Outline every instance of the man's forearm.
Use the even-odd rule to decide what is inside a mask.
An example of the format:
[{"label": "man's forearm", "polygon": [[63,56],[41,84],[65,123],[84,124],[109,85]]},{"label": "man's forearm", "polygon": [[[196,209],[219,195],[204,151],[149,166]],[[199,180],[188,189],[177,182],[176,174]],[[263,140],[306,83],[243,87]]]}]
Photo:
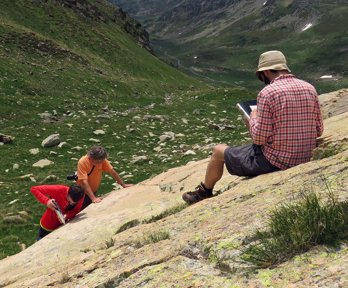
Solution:
[{"label": "man's forearm", "polygon": [[113,177],[113,178],[119,185],[124,186],[125,184],[121,178],[115,170],[113,170],[115,169],[111,170],[109,174]]},{"label": "man's forearm", "polygon": [[81,184],[81,185],[84,190],[86,195],[93,201],[93,199],[97,198],[96,197],[90,186],[87,181],[83,181]]}]

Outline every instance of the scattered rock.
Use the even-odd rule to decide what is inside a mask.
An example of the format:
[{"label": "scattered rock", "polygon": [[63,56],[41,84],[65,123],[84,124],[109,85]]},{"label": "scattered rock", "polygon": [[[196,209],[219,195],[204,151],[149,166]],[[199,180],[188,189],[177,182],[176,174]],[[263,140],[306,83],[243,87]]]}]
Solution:
[{"label": "scattered rock", "polygon": [[42,159],[32,165],[33,167],[37,167],[42,168],[53,164],[55,163],[47,159]]},{"label": "scattered rock", "polygon": [[218,131],[227,130],[232,130],[236,128],[234,125],[217,124],[214,123],[209,123],[209,128],[211,129],[220,130]]},{"label": "scattered rock", "polygon": [[90,138],[89,141],[91,142],[98,143],[101,141],[99,140],[94,138]]},{"label": "scattered rock", "polygon": [[7,216],[3,217],[3,222],[6,224],[21,224],[26,223],[26,219],[23,218],[19,215],[9,215],[11,216]]},{"label": "scattered rock", "polygon": [[34,149],[30,149],[29,151],[32,155],[36,155],[40,152],[38,148],[32,148]]},{"label": "scattered rock", "polygon": [[8,203],[8,205],[12,205],[18,201],[20,200],[18,199],[16,199]]},{"label": "scattered rock", "polygon": [[184,155],[184,156],[195,155],[197,154],[192,150],[189,150],[185,152]]},{"label": "scattered rock", "polygon": [[10,144],[14,142],[13,141],[15,138],[11,136],[2,134],[0,132],[0,143],[6,144]]},{"label": "scattered rock", "polygon": [[147,159],[148,161],[148,157],[146,156],[133,156],[131,161],[130,161],[132,164],[146,161]]},{"label": "scattered rock", "polygon": [[43,183],[52,183],[57,181],[58,177],[55,175],[50,175],[46,177],[42,182]]},{"label": "scattered rock", "polygon": [[15,163],[14,165],[13,163],[13,170],[19,169],[19,164]]},{"label": "scattered rock", "polygon": [[143,120],[148,121],[159,121],[163,122],[168,119],[168,117],[161,115],[144,115]]},{"label": "scattered rock", "polygon": [[170,140],[174,140],[175,138],[175,134],[172,132],[164,132],[164,134],[159,137],[159,141],[160,139],[159,143],[166,142],[164,141]]},{"label": "scattered rock", "polygon": [[105,131],[103,130],[98,129],[100,130],[95,130],[93,133],[96,135],[104,135],[105,133]]},{"label": "scattered rock", "polygon": [[72,150],[79,151],[83,149],[83,148],[79,146],[74,146],[76,147],[71,148]]},{"label": "scattered rock", "polygon": [[62,147],[67,145],[69,143],[65,142],[60,142],[58,146],[59,148],[63,148]]},{"label": "scattered rock", "polygon": [[20,179],[26,180],[24,179],[31,179],[29,178],[35,176],[32,174],[25,174],[27,175],[20,176]]},{"label": "scattered rock", "polygon": [[47,137],[47,138],[43,140],[41,146],[46,148],[48,147],[52,147],[56,146],[61,142],[60,137],[60,135],[58,134],[53,134]]},{"label": "scattered rock", "polygon": [[19,211],[18,214],[23,217],[28,218],[29,217],[29,213],[26,211]]}]

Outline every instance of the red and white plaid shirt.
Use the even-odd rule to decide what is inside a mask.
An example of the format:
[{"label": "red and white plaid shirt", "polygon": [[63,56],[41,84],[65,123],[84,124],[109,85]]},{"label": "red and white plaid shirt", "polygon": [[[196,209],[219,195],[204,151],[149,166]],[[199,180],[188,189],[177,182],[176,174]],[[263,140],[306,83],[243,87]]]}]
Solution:
[{"label": "red and white plaid shirt", "polygon": [[323,124],[317,92],[313,86],[306,82],[295,78],[294,75],[288,74],[279,76],[263,89],[262,89],[257,98],[257,117],[249,120],[250,128],[250,133],[254,143],[261,146],[264,155],[270,163],[281,169],[286,169],[309,161],[316,144],[316,138],[322,135],[323,131]]}]

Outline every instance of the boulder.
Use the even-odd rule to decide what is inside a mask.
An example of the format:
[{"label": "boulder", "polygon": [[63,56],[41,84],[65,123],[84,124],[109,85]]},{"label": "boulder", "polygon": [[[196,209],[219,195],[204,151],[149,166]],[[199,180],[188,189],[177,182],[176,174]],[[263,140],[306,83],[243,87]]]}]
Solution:
[{"label": "boulder", "polygon": [[42,159],[32,165],[34,167],[44,168],[45,167],[53,164],[55,163],[47,159]]},{"label": "boulder", "polygon": [[13,141],[15,138],[11,136],[3,134],[0,133],[0,143],[6,144],[10,144],[14,142]]},{"label": "boulder", "polygon": [[59,145],[60,141],[61,143],[60,135],[58,134],[53,134],[49,136],[42,141],[41,146],[45,148],[52,147]]}]

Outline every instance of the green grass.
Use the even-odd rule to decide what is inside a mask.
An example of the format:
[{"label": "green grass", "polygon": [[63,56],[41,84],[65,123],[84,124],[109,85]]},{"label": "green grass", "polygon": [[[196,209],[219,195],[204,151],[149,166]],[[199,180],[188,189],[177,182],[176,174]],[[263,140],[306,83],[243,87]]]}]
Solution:
[{"label": "green grass", "polygon": [[189,206],[185,203],[181,204],[179,204],[171,208],[167,209],[161,213],[144,220],[143,223],[151,223],[156,222],[171,215],[178,213],[188,207]]},{"label": "green grass", "polygon": [[[66,180],[67,173],[75,171],[78,159],[85,154],[94,143],[88,139],[96,137],[107,150],[110,161],[122,177],[131,176],[124,179],[127,183],[137,183],[173,167],[185,164],[190,161],[208,157],[210,150],[196,150],[196,155],[182,156],[186,150],[209,143],[242,143],[240,133],[246,131],[242,120],[237,118],[238,113],[235,107],[237,102],[256,97],[244,89],[221,89],[210,86],[167,65],[143,49],[114,22],[95,22],[76,15],[72,10],[56,5],[54,1],[41,2],[13,1],[0,1],[0,117],[1,133],[15,137],[14,143],[0,146],[2,158],[0,165],[0,192],[2,199],[0,206],[0,258],[20,252],[21,242],[28,246],[35,242],[40,218],[46,208],[29,193],[30,186],[41,184],[48,175],[56,175],[58,184],[69,185],[73,183]],[[41,143],[48,135],[59,133],[62,141],[68,142],[64,147],[42,148]],[[9,214],[16,214],[20,211],[26,211],[29,215],[22,224],[5,224],[2,218]],[[166,131],[185,134],[165,143],[160,153],[153,151],[159,144],[159,136]],[[233,131],[217,131],[209,128],[209,122],[220,123],[221,121],[236,125]],[[99,193],[104,194],[112,190],[114,181],[108,177],[104,177]],[[31,166],[44,157],[55,163],[43,169]],[[143,120],[145,115],[161,115],[166,116],[164,121]],[[133,156],[147,155],[148,161],[141,163],[130,163]],[[53,115],[52,123],[47,123],[38,115],[47,111]],[[101,128],[107,133],[97,136],[92,132]],[[33,148],[39,148],[39,154],[33,155],[28,151]],[[20,177],[31,173],[34,181]],[[19,164],[19,169],[13,169],[13,164]],[[187,119],[188,124],[184,123],[182,118]],[[83,149],[76,150],[77,145]],[[16,203],[8,204],[17,199]],[[199,114],[193,113],[199,109]]]},{"label": "green grass", "polygon": [[150,234],[144,235],[144,237],[143,238],[133,243],[136,248],[140,248],[146,245],[152,244],[165,240],[170,239],[170,233],[167,231],[163,230],[159,230],[159,231],[148,233]]},{"label": "green grass", "polygon": [[335,246],[341,242],[348,240],[348,213],[348,202],[338,202],[330,191],[329,194],[329,199],[325,202],[321,200],[317,194],[313,192],[303,195],[302,200],[295,203],[289,203],[284,205],[272,212],[267,231],[257,231],[253,238],[257,240],[256,243],[253,243],[243,251],[242,259],[258,268],[271,268],[294,257],[294,256],[305,252],[317,245],[322,245]]}]

